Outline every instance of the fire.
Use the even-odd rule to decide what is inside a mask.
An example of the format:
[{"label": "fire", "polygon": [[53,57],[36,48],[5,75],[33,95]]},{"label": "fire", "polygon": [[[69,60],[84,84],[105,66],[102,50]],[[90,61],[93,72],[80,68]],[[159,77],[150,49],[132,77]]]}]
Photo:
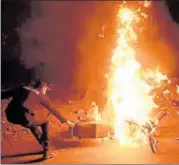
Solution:
[{"label": "fire", "polygon": [[121,20],[122,23],[126,23],[130,24],[133,20],[134,16],[135,16],[133,12],[127,8],[122,8],[119,12],[119,16]]},{"label": "fire", "polygon": [[[110,98],[115,115],[114,123],[115,135],[120,141],[121,144],[134,144],[133,141],[134,140],[142,138],[143,134],[133,128],[134,132],[133,136],[128,134],[131,133],[131,128],[125,120],[131,120],[135,122],[140,125],[145,124],[149,119],[152,109],[156,107],[156,106],[150,93],[153,88],[154,88],[154,84],[160,84],[161,80],[167,79],[167,76],[163,75],[158,69],[145,71],[142,68],[140,64],[136,59],[136,53],[135,49],[132,45],[138,43],[138,35],[136,31],[135,33],[134,26],[142,21],[147,18],[147,14],[142,13],[142,8],[150,7],[151,2],[144,1],[139,3],[139,7],[137,10],[133,11],[127,7],[127,3],[125,2],[122,4],[117,15],[117,34],[118,38],[116,44],[117,45],[114,51],[111,61],[111,71],[108,75],[109,90],[108,97]],[[150,78],[155,79],[155,83],[149,83],[146,81]]]}]

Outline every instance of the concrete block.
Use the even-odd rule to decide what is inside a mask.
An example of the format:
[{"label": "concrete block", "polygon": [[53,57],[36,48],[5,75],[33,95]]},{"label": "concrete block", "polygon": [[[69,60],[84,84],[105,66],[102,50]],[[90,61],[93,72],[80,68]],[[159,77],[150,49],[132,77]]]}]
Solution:
[{"label": "concrete block", "polygon": [[74,136],[80,137],[83,138],[100,138],[107,137],[111,131],[112,132],[113,132],[113,128],[112,125],[105,121],[90,121],[88,122],[80,122],[75,125],[73,132]]}]

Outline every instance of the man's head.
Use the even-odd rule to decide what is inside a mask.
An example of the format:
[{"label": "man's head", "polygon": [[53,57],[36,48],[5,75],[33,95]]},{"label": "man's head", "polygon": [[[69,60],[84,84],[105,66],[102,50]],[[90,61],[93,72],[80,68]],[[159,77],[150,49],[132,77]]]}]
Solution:
[{"label": "man's head", "polygon": [[40,79],[36,79],[36,80],[31,83],[33,84],[31,84],[33,88],[38,89],[42,86],[42,81]]},{"label": "man's head", "polygon": [[50,88],[49,88],[47,83],[46,82],[42,82],[41,88],[40,88],[43,95],[45,95],[46,94],[49,89],[50,91]]},{"label": "man's head", "polygon": [[37,79],[32,83],[32,87],[36,89],[39,89],[43,95],[45,95],[48,89],[49,91],[50,89],[47,84],[47,83],[40,80],[41,79]]}]

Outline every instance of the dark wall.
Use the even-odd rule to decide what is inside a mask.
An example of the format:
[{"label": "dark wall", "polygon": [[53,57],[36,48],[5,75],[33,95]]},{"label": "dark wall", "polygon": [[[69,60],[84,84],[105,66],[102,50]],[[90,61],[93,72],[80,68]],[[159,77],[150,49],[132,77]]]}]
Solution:
[{"label": "dark wall", "polygon": [[28,75],[27,72],[28,72],[25,68],[21,63],[20,58],[21,50],[20,39],[18,33],[18,29],[25,20],[30,17],[31,13],[30,5],[31,1],[29,0],[28,1],[16,0],[10,1],[12,0],[3,0],[1,1],[2,21],[2,28],[1,32],[2,40],[1,64],[2,86],[4,86],[8,87],[12,85],[17,85],[22,82],[27,80]]},{"label": "dark wall", "polygon": [[166,4],[173,19],[176,23],[179,23],[179,1],[177,0],[166,0]]}]

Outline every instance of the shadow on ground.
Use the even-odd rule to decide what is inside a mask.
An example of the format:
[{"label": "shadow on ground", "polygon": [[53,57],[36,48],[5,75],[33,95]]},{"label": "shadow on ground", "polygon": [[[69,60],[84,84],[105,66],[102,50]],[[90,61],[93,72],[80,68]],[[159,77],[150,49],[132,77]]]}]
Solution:
[{"label": "shadow on ground", "polygon": [[[39,155],[43,153],[44,152],[41,151],[37,152],[32,152],[24,153],[16,154],[2,155],[1,158],[2,160],[8,158],[14,158],[21,157],[30,156]],[[19,161],[12,163],[15,164],[25,164],[39,162],[43,160],[43,158],[39,158],[37,159],[30,160],[23,162],[24,161],[20,161],[18,162]]]}]

